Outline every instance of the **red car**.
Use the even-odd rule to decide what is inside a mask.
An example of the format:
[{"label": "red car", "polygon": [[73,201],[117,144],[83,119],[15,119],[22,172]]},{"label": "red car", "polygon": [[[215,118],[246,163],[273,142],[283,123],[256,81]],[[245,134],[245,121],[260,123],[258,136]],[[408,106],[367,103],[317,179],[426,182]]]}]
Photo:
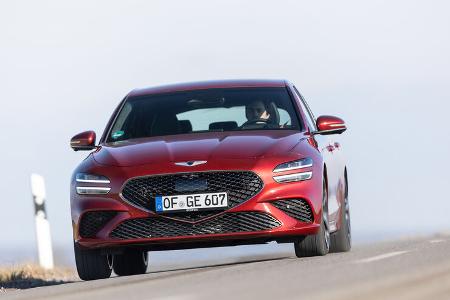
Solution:
[{"label": "red car", "polygon": [[171,85],[135,90],[129,93],[116,109],[98,143],[94,132],[88,130],[73,137],[70,143],[73,150],[93,150],[74,172],[71,183],[71,204],[76,265],[81,279],[90,280],[110,277],[112,270],[119,275],[145,274],[147,267],[147,252],[165,250],[266,243],[271,241],[294,244],[297,257],[323,255],[329,252],[349,251],[351,246],[347,169],[337,135],[347,130],[344,121],[338,117],[322,116],[316,119],[302,96],[292,84],[283,80],[241,80],[237,81],[216,81]]}]

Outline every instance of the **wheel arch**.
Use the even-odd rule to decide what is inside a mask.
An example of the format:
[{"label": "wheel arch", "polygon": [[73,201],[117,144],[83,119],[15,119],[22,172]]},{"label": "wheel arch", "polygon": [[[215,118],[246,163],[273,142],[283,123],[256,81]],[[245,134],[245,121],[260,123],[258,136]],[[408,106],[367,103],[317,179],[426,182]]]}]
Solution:
[{"label": "wheel arch", "polygon": [[326,184],[326,188],[328,192],[329,187],[328,186],[328,178],[327,167],[325,163],[324,162],[323,169],[323,176]]},{"label": "wheel arch", "polygon": [[345,189],[345,197],[348,197],[348,179],[347,170],[347,166],[345,166],[344,169],[344,173]]}]

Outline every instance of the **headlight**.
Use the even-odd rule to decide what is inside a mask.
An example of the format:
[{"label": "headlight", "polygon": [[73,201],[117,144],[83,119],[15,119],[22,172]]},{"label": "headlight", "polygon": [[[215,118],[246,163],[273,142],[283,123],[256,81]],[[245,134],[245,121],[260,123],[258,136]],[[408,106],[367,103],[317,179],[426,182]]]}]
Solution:
[{"label": "headlight", "polygon": [[288,171],[305,168],[314,166],[313,165],[313,162],[311,158],[306,158],[298,160],[289,162],[288,162],[278,165],[273,171],[274,173]]},{"label": "headlight", "polygon": [[[83,173],[80,173],[76,174],[76,181],[77,183],[81,183],[102,184],[100,185],[108,184],[111,182],[110,181],[107,177],[99,175],[89,174]],[[77,194],[83,195],[90,194],[108,194],[111,189],[110,187],[106,186],[78,186],[77,184],[76,188]]]},{"label": "headlight", "polygon": [[89,194],[108,194],[111,188],[107,187],[78,187],[77,185],[76,189],[77,193],[82,195]]},{"label": "headlight", "polygon": [[107,177],[99,175],[88,174],[84,173],[80,173],[76,174],[76,182],[87,183],[97,183],[106,184],[110,183],[110,181]]},{"label": "headlight", "polygon": [[274,176],[273,178],[276,182],[281,183],[293,182],[300,181],[308,180],[312,178],[312,172],[304,172],[300,173],[295,173],[286,175]]}]

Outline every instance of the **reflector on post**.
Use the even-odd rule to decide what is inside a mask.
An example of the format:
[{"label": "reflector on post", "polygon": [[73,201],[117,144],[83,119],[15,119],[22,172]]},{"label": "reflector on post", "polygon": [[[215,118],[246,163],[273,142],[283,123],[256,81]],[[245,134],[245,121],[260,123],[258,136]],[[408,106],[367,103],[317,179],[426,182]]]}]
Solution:
[{"label": "reflector on post", "polygon": [[36,234],[38,252],[39,262],[42,267],[46,269],[50,269],[54,268],[52,247],[49,221],[48,223],[45,207],[45,201],[46,195],[44,179],[41,175],[33,174],[31,176],[31,183],[32,193],[35,210]]}]

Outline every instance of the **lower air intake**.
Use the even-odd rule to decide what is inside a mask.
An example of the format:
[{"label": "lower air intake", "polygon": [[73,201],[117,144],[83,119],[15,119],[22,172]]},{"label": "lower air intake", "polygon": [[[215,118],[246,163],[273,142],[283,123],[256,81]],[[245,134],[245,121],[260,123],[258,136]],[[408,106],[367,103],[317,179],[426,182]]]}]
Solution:
[{"label": "lower air intake", "polygon": [[240,212],[238,213],[230,213],[221,215],[216,218],[199,223],[193,224],[160,218],[151,218],[133,219],[125,221],[112,231],[110,235],[112,238],[119,239],[156,238],[166,237],[187,236],[217,234],[261,231],[273,229],[281,226],[281,222],[270,215],[264,213],[254,212]]},{"label": "lower air intake", "polygon": [[88,212],[83,215],[79,227],[79,233],[81,237],[86,238],[94,238],[99,231],[114,217],[116,216],[117,212],[111,211],[91,211],[93,212]]},{"label": "lower air intake", "polygon": [[298,220],[302,222],[309,223],[313,223],[313,214],[310,206],[305,200],[301,199],[287,199],[285,200],[281,200],[273,202],[272,201],[272,205],[281,210],[289,216]]}]

